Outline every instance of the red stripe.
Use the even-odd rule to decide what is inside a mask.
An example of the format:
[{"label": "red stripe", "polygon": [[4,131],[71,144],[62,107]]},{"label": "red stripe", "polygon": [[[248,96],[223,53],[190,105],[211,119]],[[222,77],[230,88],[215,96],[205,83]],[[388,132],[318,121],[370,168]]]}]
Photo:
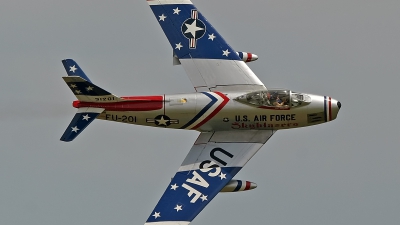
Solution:
[{"label": "red stripe", "polygon": [[144,101],[163,101],[163,96],[124,96],[120,98],[123,98],[121,99],[127,100]]},{"label": "red stripe", "polygon": [[224,99],[224,100],[214,111],[201,122],[197,125],[192,128],[192,129],[196,129],[198,128],[207,122],[215,116],[228,102],[230,100],[225,95],[219,92],[213,92],[219,95],[220,97]]},{"label": "red stripe", "polygon": [[332,119],[332,108],[331,101],[331,97],[329,97],[329,121],[333,120]]},{"label": "red stripe", "polygon": [[197,19],[198,15],[198,11],[192,11],[192,19]]},{"label": "red stripe", "polygon": [[246,186],[244,190],[249,190],[251,185],[251,182],[247,181],[246,182]]},{"label": "red stripe", "polygon": [[147,111],[158,110],[163,108],[164,101],[163,100],[163,96],[133,96],[129,97],[124,97],[122,98],[128,101],[121,102],[104,103],[94,102],[87,102],[73,101],[73,107],[78,108],[84,107],[103,108],[108,111]]},{"label": "red stripe", "polygon": [[248,62],[252,61],[252,54],[251,53],[247,53],[247,58],[246,62]]},{"label": "red stripe", "polygon": [[284,106],[280,107],[276,106],[259,106],[258,108],[264,109],[268,109],[281,110],[290,110],[290,107],[288,106]]}]

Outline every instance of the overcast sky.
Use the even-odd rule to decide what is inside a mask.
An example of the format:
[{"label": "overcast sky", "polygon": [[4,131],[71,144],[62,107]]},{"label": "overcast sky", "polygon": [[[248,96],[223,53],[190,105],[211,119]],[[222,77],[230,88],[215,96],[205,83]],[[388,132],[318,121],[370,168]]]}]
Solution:
[{"label": "overcast sky", "polygon": [[[193,92],[192,86],[182,67],[172,65],[171,48],[146,1],[120,0],[113,1],[97,0],[35,0],[3,0],[0,6],[0,93],[0,225],[69,225],[144,224],[198,135],[195,131],[167,130],[100,121],[95,121],[72,143],[63,143],[59,139],[76,111],[71,105],[75,98],[61,78],[66,74],[60,61],[65,58],[74,58],[94,83],[118,95],[145,95]],[[343,106],[336,120],[327,124],[278,132],[259,152],[235,178],[257,182],[258,188],[248,192],[219,194],[191,224],[219,224],[329,225],[346,224],[357,225],[400,224],[400,109],[398,89],[400,81],[400,0],[246,0],[193,0],[197,7],[236,51],[246,51],[258,54],[259,60],[249,65],[267,87],[281,87],[307,93],[330,96],[341,101]]]}]

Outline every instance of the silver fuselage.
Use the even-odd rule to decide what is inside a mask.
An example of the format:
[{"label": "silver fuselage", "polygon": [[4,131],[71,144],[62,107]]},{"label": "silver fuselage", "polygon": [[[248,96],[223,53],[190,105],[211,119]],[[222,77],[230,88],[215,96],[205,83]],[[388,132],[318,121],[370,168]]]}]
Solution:
[{"label": "silver fuselage", "polygon": [[147,126],[160,127],[178,129],[191,129],[204,132],[209,131],[242,130],[274,130],[294,128],[309,126],[327,122],[336,119],[340,106],[336,100],[326,96],[308,95],[312,98],[309,104],[298,107],[290,107],[282,108],[278,107],[266,108],[262,108],[240,102],[234,99],[246,93],[242,92],[229,93],[211,92],[200,92],[198,93],[163,95],[159,95],[157,101],[154,100],[142,103],[150,106],[127,110],[119,109],[115,111],[107,109],[97,117],[98,119]]}]

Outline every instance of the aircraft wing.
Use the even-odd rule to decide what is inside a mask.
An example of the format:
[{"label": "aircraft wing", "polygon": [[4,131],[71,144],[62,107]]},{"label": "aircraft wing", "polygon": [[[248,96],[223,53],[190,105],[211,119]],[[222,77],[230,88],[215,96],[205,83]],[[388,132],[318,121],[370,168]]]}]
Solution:
[{"label": "aircraft wing", "polygon": [[172,179],[163,195],[147,220],[145,225],[188,225],[203,209],[240,170],[274,133],[274,131],[263,131],[249,130],[247,131],[231,131],[209,132],[201,133],[175,175]]},{"label": "aircraft wing", "polygon": [[[190,0],[147,0],[147,1],[169,41],[173,49],[175,59],[183,66],[193,85],[197,92],[204,91],[231,91],[254,90],[265,89],[264,85],[248,66],[243,62],[231,47],[201,13],[197,9]],[[234,16],[228,10],[224,12],[224,16]]]}]

